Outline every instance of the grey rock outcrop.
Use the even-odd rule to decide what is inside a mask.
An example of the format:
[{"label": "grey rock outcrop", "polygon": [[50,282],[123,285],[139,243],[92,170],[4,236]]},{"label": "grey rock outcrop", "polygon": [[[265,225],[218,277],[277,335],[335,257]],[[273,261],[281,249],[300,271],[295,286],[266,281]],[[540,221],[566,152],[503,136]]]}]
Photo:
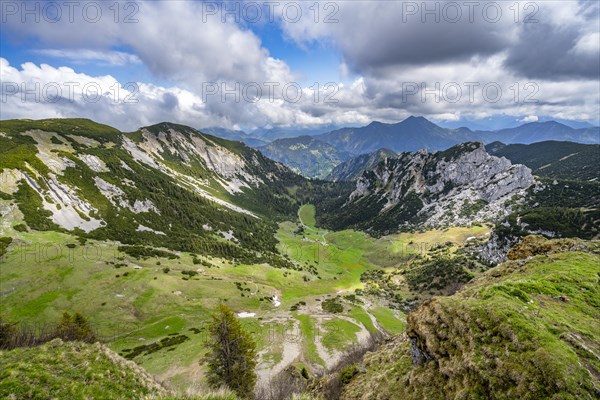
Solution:
[{"label": "grey rock outcrop", "polygon": [[[354,192],[350,195],[346,205],[368,198],[374,199],[368,203],[383,204],[378,214],[390,213],[399,207],[406,207],[406,202],[411,201],[414,208],[413,215],[425,227],[435,227],[453,225],[468,225],[474,222],[482,222],[496,220],[511,212],[513,204],[518,203],[534,180],[530,169],[522,165],[513,165],[509,160],[489,155],[481,143],[470,142],[455,146],[445,151],[430,153],[424,150],[414,153],[402,153],[396,158],[386,158],[374,168],[365,172],[358,180]],[[399,221],[398,226],[411,221]]]}]

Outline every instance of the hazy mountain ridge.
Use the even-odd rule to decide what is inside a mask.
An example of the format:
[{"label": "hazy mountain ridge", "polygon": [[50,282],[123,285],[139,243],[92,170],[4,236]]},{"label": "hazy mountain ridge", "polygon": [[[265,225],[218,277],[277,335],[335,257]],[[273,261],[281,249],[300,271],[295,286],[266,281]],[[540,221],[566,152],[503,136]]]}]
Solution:
[{"label": "hazy mountain ridge", "polygon": [[[286,130],[285,139],[277,139],[272,143],[261,147],[268,156],[289,166],[308,177],[327,178],[327,171],[341,164],[349,154],[358,157],[384,148],[394,152],[412,152],[424,149],[431,151],[444,150],[458,144],[471,141],[490,143],[497,141],[504,143],[520,143],[529,144],[535,142],[552,140],[557,141],[569,141],[590,144],[600,144],[600,127],[591,127],[576,129],[554,121],[528,123],[512,128],[497,130],[485,130],[473,131],[464,127],[450,129],[441,127],[423,117],[412,116],[400,122],[391,124],[375,121],[364,127],[348,127],[320,134],[310,130],[311,146],[317,148],[317,154],[298,154],[298,147],[307,146],[307,135],[298,130],[303,136],[290,137],[290,130]],[[315,173],[313,165],[318,162],[321,173]],[[227,138],[236,136],[227,133]],[[362,157],[355,163],[360,164]],[[333,176],[329,179],[340,179]],[[310,169],[310,173],[304,172]]]},{"label": "hazy mountain ridge", "polygon": [[230,140],[240,141],[251,147],[259,147],[267,144],[270,141],[265,140],[241,130],[233,130],[224,128],[216,127],[201,128],[199,131],[203,132],[219,137],[223,139]]},{"label": "hazy mountain ridge", "polygon": [[363,172],[376,166],[380,162],[387,158],[397,157],[398,154],[388,149],[381,149],[371,153],[364,154],[343,162],[337,165],[326,178],[327,180],[336,181],[353,181],[359,178]]},{"label": "hazy mountain ridge", "polygon": [[479,138],[473,132],[465,128],[453,129],[445,129],[438,126],[424,118],[412,116],[399,123],[388,124],[375,121],[365,127],[357,128],[345,128],[317,136],[318,139],[331,144],[337,148],[356,154],[360,154],[372,152],[382,148],[387,148],[395,152],[415,151],[425,148],[432,150],[443,150],[456,144]]},{"label": "hazy mountain ridge", "polygon": [[555,121],[548,121],[544,122],[535,122],[529,123],[513,128],[505,129],[494,131],[476,131],[475,133],[481,136],[485,142],[499,141],[509,144],[529,144],[544,141],[568,141],[589,144],[596,144],[600,143],[600,127],[592,127],[575,129]]}]

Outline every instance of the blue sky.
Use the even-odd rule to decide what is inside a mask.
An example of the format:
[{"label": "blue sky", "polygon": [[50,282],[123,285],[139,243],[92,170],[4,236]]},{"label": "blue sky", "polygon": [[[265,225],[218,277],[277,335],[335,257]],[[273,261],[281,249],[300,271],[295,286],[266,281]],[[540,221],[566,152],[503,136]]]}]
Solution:
[{"label": "blue sky", "polygon": [[[101,3],[101,18],[93,22],[82,12],[75,12],[70,22],[65,1],[52,2],[62,10],[61,18],[50,24],[49,2],[37,1],[39,15],[23,14],[22,2],[1,3],[2,118],[83,116],[129,128],[166,119],[191,125],[251,129],[267,126],[305,127],[359,125],[374,121],[397,122],[411,115],[422,115],[446,126],[468,125],[479,128],[483,123],[495,127],[545,120],[582,121],[597,125],[599,121],[600,25],[597,2],[541,2],[533,24],[524,20],[526,2],[518,2],[519,15],[502,2],[495,2],[502,17],[492,21],[483,11],[490,7],[482,2],[473,17],[451,20],[443,2],[430,2],[427,7],[439,10],[432,17],[415,2],[316,2],[320,17],[315,19],[313,2],[280,1],[273,20],[250,21],[243,12],[222,20],[221,13],[234,2],[168,1],[121,2],[117,19],[112,2]],[[32,85],[63,87],[75,81],[78,86],[72,98],[56,103],[21,93]],[[81,89],[86,85],[97,87],[103,94],[98,101],[88,102]],[[260,3],[244,1],[237,3],[240,10]],[[289,9],[302,13],[296,20],[285,13]],[[130,11],[137,22],[125,21],[125,15]],[[90,2],[77,2],[78,6],[90,8]],[[490,93],[500,90],[497,100]],[[325,24],[325,15],[334,16]],[[273,82],[278,86],[268,93]],[[320,91],[314,94],[315,81]],[[323,87],[331,81],[335,86]]]}]

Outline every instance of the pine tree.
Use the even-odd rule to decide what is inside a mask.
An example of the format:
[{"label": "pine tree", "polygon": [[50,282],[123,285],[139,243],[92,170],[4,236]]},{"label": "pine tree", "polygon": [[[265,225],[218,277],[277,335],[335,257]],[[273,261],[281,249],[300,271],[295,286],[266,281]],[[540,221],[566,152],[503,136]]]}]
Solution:
[{"label": "pine tree", "polygon": [[205,359],[208,365],[208,383],[215,388],[225,386],[237,393],[242,398],[251,398],[256,380],[255,368],[257,356],[255,343],[247,332],[243,330],[238,320],[230,309],[226,306],[221,304],[217,313],[212,316],[212,320],[209,326],[209,346],[210,350]]},{"label": "pine tree", "polygon": [[93,342],[97,340],[87,319],[78,313],[71,315],[67,312],[64,312],[54,335],[66,341],[78,341]]}]

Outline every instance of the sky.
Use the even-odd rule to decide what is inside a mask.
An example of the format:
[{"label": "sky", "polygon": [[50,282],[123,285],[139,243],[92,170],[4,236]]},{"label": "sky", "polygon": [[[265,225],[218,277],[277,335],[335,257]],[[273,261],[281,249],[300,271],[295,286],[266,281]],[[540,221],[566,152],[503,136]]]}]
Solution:
[{"label": "sky", "polygon": [[596,1],[281,1],[66,1],[0,1],[0,43],[1,119],[24,118],[85,117],[129,131],[165,120],[197,127],[218,127],[249,130],[276,127],[361,126],[374,121],[397,122],[415,114],[445,125],[500,126],[555,119],[600,124],[600,3]]}]

